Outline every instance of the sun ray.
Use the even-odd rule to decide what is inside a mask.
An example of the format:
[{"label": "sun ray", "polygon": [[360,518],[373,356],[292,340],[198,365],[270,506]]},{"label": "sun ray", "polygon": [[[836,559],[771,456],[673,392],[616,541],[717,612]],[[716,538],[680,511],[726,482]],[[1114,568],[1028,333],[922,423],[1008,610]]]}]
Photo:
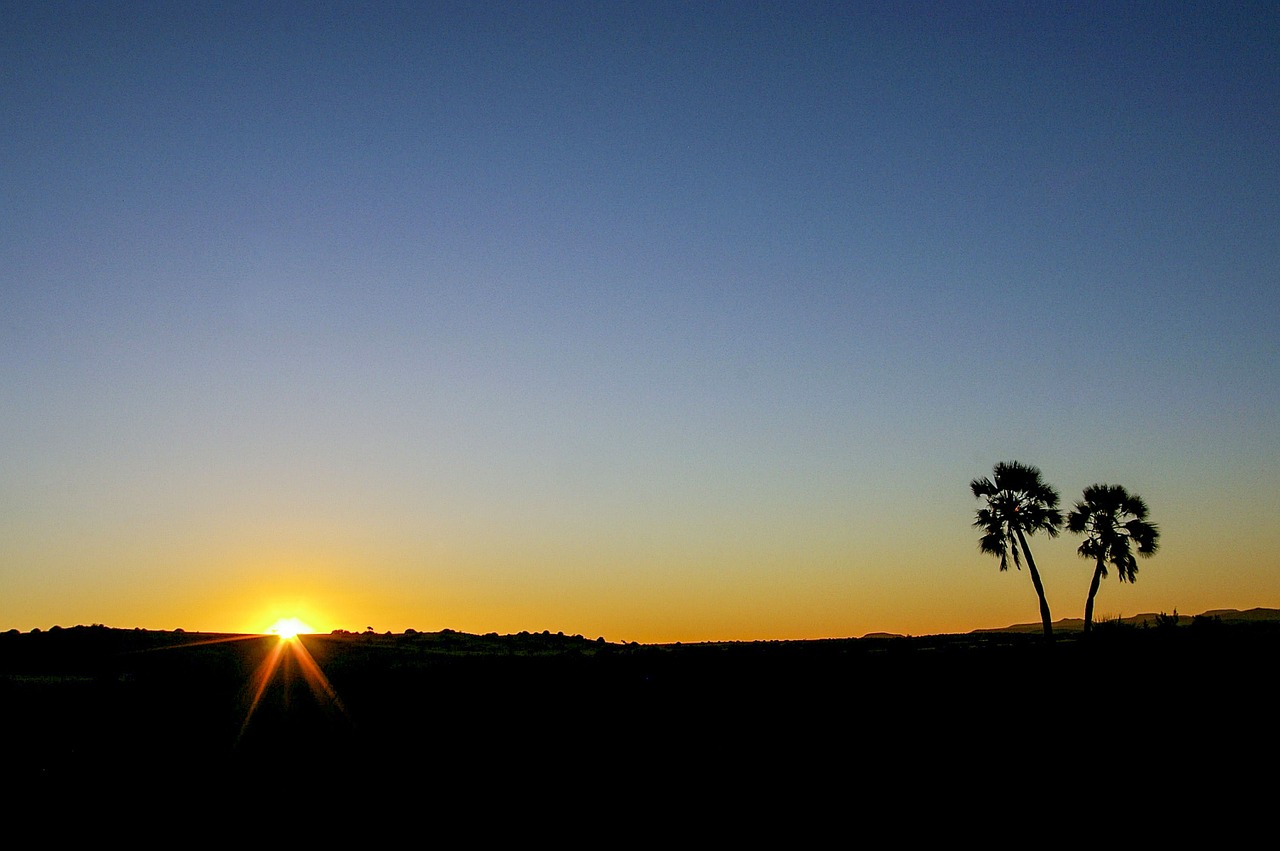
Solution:
[{"label": "sun ray", "polygon": [[312,656],[302,640],[290,641],[290,646],[302,672],[304,679],[317,699],[327,699],[342,715],[346,716],[346,710],[332,685]]},{"label": "sun ray", "polygon": [[237,742],[243,739],[249,723],[277,669],[280,663],[286,643],[292,644],[297,642],[281,640],[272,647],[267,656],[253,673],[251,683],[253,692],[251,700],[237,738]]}]

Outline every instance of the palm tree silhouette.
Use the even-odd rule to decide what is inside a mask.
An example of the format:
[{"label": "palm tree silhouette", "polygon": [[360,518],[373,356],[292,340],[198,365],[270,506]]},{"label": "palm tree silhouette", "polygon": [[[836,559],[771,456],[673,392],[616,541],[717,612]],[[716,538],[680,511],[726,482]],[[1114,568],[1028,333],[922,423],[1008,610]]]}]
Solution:
[{"label": "palm tree silhouette", "polygon": [[1043,482],[1039,468],[1012,461],[995,464],[992,478],[975,479],[969,484],[974,497],[985,500],[985,506],[977,511],[974,526],[984,531],[978,545],[982,552],[1000,556],[1000,571],[1007,570],[1010,554],[1016,567],[1021,569],[1020,551],[1026,562],[1038,598],[1045,639],[1053,639],[1051,617],[1042,582],[1026,538],[1040,530],[1052,537],[1057,537],[1063,518],[1058,506],[1059,495],[1054,488]]},{"label": "palm tree silhouette", "polygon": [[1148,509],[1143,499],[1118,485],[1094,484],[1084,489],[1082,501],[1077,502],[1067,517],[1067,529],[1073,533],[1087,535],[1077,550],[1081,557],[1095,559],[1096,563],[1085,609],[1084,632],[1091,631],[1095,595],[1099,588],[1101,579],[1106,577],[1108,563],[1116,568],[1120,581],[1134,582],[1138,571],[1137,562],[1131,544],[1136,544],[1136,553],[1145,557],[1154,554],[1158,547],[1159,532],[1157,526],[1146,521]]}]

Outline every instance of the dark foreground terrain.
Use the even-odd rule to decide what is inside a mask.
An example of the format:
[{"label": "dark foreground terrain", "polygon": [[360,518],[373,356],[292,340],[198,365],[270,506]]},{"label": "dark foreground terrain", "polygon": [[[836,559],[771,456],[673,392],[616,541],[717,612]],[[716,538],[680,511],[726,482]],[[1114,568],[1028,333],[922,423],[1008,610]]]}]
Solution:
[{"label": "dark foreground terrain", "polygon": [[682,645],[621,645],[545,633],[477,636],[457,632],[304,636],[301,655],[277,639],[84,627],[0,635],[0,715],[6,784],[26,795],[57,795],[61,800],[169,785],[224,790],[286,783],[412,795],[443,811],[484,802],[497,811],[531,801],[581,814],[594,807],[632,804],[630,819],[683,808],[701,813],[735,800],[734,821],[806,810],[803,821],[883,817],[880,803],[908,816],[902,830],[924,829],[945,803],[962,800],[1021,811],[1032,800],[1059,812],[1111,807],[1149,819],[1157,801],[1165,819],[1178,815],[1174,795],[1198,799],[1198,816],[1227,817],[1207,804],[1249,808],[1255,792],[1274,789],[1279,756],[1275,692],[1280,623],[1197,623],[1143,630],[1115,625],[1089,638],[1068,634],[1049,647],[1036,635],[997,633],[925,637]]}]

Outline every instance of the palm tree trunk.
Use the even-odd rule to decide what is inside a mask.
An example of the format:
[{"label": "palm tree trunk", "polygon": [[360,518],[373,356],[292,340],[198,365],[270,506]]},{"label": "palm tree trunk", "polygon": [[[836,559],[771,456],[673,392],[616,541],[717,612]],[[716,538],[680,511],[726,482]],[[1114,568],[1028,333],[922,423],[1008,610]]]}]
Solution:
[{"label": "palm tree trunk", "polygon": [[1099,589],[1101,577],[1104,565],[1104,555],[1099,555],[1091,583],[1085,609],[1083,631],[1088,634],[1091,630],[1093,615],[1095,595]]},{"label": "palm tree trunk", "polygon": [[1049,641],[1053,641],[1053,633],[1051,615],[1038,570],[1021,529],[1015,528],[1019,543],[1025,557],[1038,598],[1044,633],[1044,637]]}]

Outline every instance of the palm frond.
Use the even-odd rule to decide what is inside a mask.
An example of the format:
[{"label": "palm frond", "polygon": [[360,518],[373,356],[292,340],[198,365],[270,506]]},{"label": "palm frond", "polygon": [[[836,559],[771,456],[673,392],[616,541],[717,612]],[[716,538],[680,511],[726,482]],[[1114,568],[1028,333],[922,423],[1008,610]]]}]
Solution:
[{"label": "palm frond", "polygon": [[970,484],[970,488],[975,498],[981,498],[989,496],[996,492],[995,485],[986,477],[973,479]]},{"label": "palm frond", "polygon": [[1107,577],[1107,564],[1114,566],[1122,582],[1134,582],[1138,571],[1136,559],[1131,544],[1136,546],[1137,554],[1145,556],[1155,552],[1159,533],[1155,525],[1146,522],[1148,509],[1144,500],[1137,494],[1131,494],[1122,486],[1103,483],[1088,486],[1083,490],[1082,500],[1076,503],[1067,518],[1068,531],[1086,536],[1077,551],[1083,557],[1101,561],[1101,577]]},{"label": "palm frond", "polygon": [[1000,570],[1006,570],[1011,557],[1016,568],[1021,569],[1022,557],[1014,541],[1017,532],[1028,535],[1043,531],[1050,537],[1057,537],[1063,522],[1063,514],[1058,508],[1059,497],[1056,490],[1044,482],[1038,468],[1015,461],[996,463],[991,478],[983,477],[972,479],[970,489],[975,498],[983,500],[985,504],[976,513],[973,525],[986,533],[979,542],[981,551],[1000,556]]}]

